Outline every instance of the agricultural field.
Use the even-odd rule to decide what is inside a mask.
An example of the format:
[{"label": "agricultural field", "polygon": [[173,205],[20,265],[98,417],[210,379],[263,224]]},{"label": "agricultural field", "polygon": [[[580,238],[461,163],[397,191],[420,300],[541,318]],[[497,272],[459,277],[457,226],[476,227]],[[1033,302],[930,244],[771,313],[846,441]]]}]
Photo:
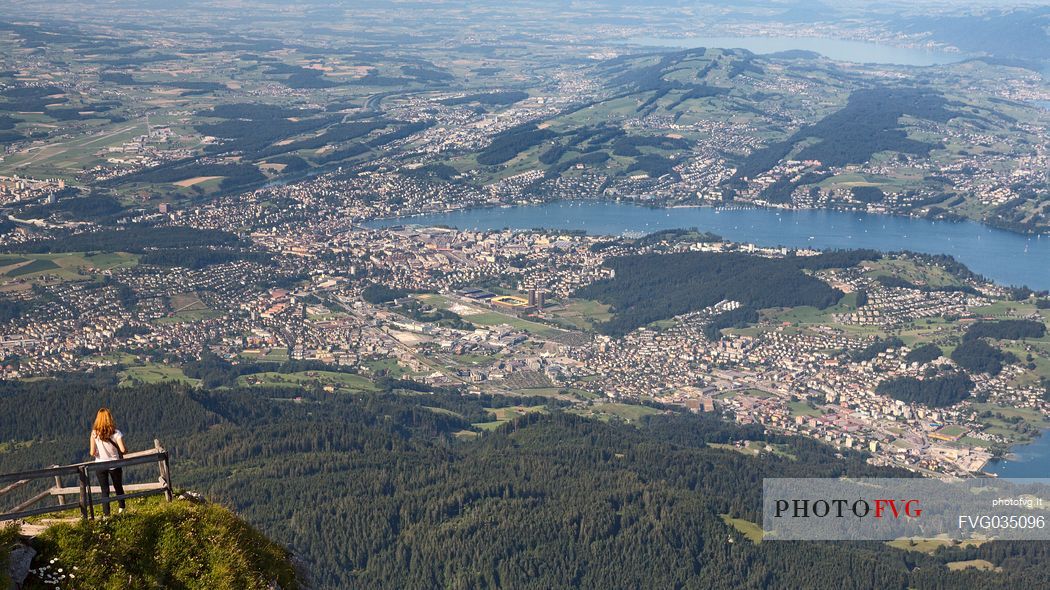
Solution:
[{"label": "agricultural field", "polygon": [[594,402],[574,408],[569,411],[585,416],[597,418],[604,421],[614,420],[621,420],[629,423],[641,421],[644,417],[660,414],[661,410],[643,405],[627,404],[612,402]]},{"label": "agricultural field", "polygon": [[169,306],[171,310],[167,316],[156,320],[157,324],[187,323],[200,321],[206,319],[220,316],[221,312],[210,309],[195,293],[185,293],[169,296]]},{"label": "agricultural field", "polygon": [[567,323],[577,329],[585,331],[593,331],[598,323],[609,320],[612,316],[608,305],[592,300],[573,299],[551,312],[553,316]]},{"label": "agricultural field", "polygon": [[177,367],[155,364],[148,364],[141,366],[132,366],[120,372],[121,380],[119,384],[123,387],[130,387],[142,384],[173,383],[180,383],[192,386],[198,385],[201,381],[186,376],[181,369]]},{"label": "agricultural field", "polygon": [[495,408],[491,412],[493,420],[485,422],[474,423],[473,426],[481,430],[494,430],[506,423],[519,417],[527,414],[539,412],[545,414],[548,410],[543,406],[513,406],[509,407]]},{"label": "agricultural field", "polygon": [[305,372],[283,373],[271,372],[255,373],[238,377],[237,384],[241,386],[286,387],[292,388],[310,385],[332,386],[340,391],[359,392],[375,392],[380,390],[371,381],[359,375],[326,371],[303,371]]},{"label": "agricultural field", "polygon": [[53,283],[69,281],[79,281],[96,279],[104,271],[122,268],[130,268],[137,264],[137,256],[124,253],[63,253],[61,254],[25,254],[0,256],[0,291],[16,291],[28,289],[34,283]]}]

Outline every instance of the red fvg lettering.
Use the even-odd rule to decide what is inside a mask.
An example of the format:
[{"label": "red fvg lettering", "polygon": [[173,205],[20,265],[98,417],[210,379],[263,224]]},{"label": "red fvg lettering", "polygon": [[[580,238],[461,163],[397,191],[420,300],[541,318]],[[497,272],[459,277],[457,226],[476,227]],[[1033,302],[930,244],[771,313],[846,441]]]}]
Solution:
[{"label": "red fvg lettering", "polygon": [[875,499],[875,518],[883,518],[886,507],[888,507],[894,518],[900,518],[902,508],[905,515],[909,517],[917,517],[921,515],[922,510],[917,507],[919,500],[915,499],[904,500],[886,499]]}]

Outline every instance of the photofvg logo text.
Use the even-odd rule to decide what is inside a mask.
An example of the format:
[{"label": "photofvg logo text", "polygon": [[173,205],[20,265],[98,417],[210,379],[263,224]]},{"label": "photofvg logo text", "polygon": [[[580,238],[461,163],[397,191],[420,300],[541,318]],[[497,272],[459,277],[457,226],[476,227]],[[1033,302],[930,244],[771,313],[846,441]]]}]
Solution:
[{"label": "photofvg logo text", "polygon": [[919,518],[922,514],[919,498],[901,499],[878,498],[870,500],[862,498],[850,500],[846,499],[776,499],[774,517],[779,518],[828,518],[882,518],[886,517],[899,518]]},{"label": "photofvg logo text", "polygon": [[915,478],[771,478],[763,481],[763,521],[764,540],[890,540],[902,538],[930,538],[938,536],[961,540],[978,535],[982,538],[1050,540],[1050,528],[1046,527],[1043,506],[1050,505],[1050,480],[1015,480],[995,478],[953,479]]}]

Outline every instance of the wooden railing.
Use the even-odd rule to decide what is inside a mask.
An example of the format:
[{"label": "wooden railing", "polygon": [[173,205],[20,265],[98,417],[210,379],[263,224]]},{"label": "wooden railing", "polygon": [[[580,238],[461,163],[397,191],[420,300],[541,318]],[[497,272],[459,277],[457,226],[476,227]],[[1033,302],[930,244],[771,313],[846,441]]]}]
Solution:
[{"label": "wooden railing", "polygon": [[[158,482],[123,485],[124,494],[112,494],[101,499],[108,502],[113,502],[152,495],[164,494],[168,502],[172,501],[173,493],[168,461],[168,452],[155,440],[153,449],[125,454],[121,460],[101,462],[89,462],[0,475],[0,499],[39,480],[47,480],[52,486],[28,498],[0,513],[0,522],[51,513],[61,512],[73,509],[73,504],[66,504],[66,497],[74,495],[82,518],[94,518],[94,494],[101,494],[101,487],[91,485],[92,476],[99,471],[153,463],[157,464],[159,473]],[[74,476],[77,480],[77,486],[65,487],[62,481]],[[51,497],[56,498],[56,504],[36,506]]]}]

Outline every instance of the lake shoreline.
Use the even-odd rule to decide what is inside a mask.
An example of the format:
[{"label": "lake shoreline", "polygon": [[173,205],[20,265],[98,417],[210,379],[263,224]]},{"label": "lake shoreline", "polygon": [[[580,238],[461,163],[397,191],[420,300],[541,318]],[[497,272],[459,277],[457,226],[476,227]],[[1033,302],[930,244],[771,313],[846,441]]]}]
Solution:
[{"label": "lake shoreline", "polygon": [[981,468],[981,472],[996,477],[1027,477],[1050,478],[1050,429],[1040,430],[1038,436],[1029,441],[1009,445],[1009,450],[1003,457],[991,460]]},{"label": "lake shoreline", "polygon": [[634,206],[653,210],[712,209],[726,211],[757,210],[801,212],[811,212],[828,211],[842,213],[858,213],[866,215],[916,220],[923,220],[938,223],[973,223],[989,229],[1004,232],[1022,237],[1033,237],[1050,236],[1050,227],[1043,231],[1020,231],[1014,228],[997,226],[978,219],[971,218],[949,219],[933,219],[924,216],[900,212],[874,212],[856,208],[836,207],[821,207],[807,208],[766,206],[752,203],[733,205],[702,203],[692,204],[660,204],[646,203],[623,199],[587,198],[563,199],[525,203],[507,203],[474,205],[466,207],[448,208],[426,212],[362,218],[356,223],[364,224],[435,215],[445,215],[464,211],[534,207],[566,203],[604,203]]},{"label": "lake shoreline", "polygon": [[617,235],[694,227],[720,235],[728,241],[774,247],[825,249],[846,249],[869,248],[888,253],[906,251],[935,255],[949,255],[977,274],[1004,286],[1026,285],[1035,290],[1050,289],[1050,270],[1039,262],[1050,258],[1050,239],[1005,230],[970,220],[931,220],[918,216],[823,208],[815,209],[788,209],[753,206],[669,206],[608,199],[551,200],[537,204],[490,204],[394,216],[374,217],[354,221],[360,226],[373,228],[406,225],[458,227],[463,229],[564,230],[581,230],[593,235]]}]

